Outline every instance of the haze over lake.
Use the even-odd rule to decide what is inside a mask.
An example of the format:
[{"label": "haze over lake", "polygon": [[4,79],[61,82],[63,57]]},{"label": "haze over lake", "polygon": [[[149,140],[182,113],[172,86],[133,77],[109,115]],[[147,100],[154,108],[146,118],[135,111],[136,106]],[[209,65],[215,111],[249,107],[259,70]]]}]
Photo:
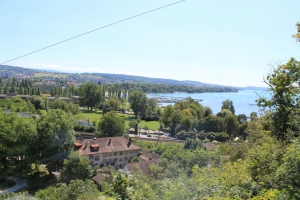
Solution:
[{"label": "haze over lake", "polygon": [[[181,98],[185,98],[189,96],[193,98],[194,99],[200,99],[204,100],[199,103],[204,106],[208,106],[213,110],[213,114],[216,114],[221,111],[222,102],[227,99],[228,99],[234,102],[233,103],[235,109],[235,113],[236,115],[241,114],[246,114],[246,116],[250,116],[250,113],[254,111],[258,113],[259,109],[256,105],[255,100],[259,98],[258,94],[259,95],[263,97],[269,98],[270,96],[269,92],[265,90],[241,90],[236,93],[179,93],[181,92],[173,93],[155,93],[157,94],[150,93],[146,94],[148,98],[157,97],[162,97]],[[175,104],[173,103],[162,103],[161,102],[162,106],[166,106],[170,104]]]}]

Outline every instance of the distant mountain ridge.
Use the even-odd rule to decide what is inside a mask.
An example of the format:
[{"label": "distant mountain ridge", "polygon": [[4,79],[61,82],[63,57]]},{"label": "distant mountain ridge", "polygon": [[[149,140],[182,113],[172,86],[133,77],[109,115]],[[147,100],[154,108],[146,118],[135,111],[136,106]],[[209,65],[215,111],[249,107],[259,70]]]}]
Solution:
[{"label": "distant mountain ridge", "polygon": [[56,74],[56,75],[61,74],[69,74],[70,76],[83,75],[89,75],[101,77],[109,81],[110,80],[118,80],[121,82],[130,82],[149,83],[156,84],[177,85],[181,85],[197,87],[218,87],[235,88],[239,90],[247,89],[250,90],[265,90],[268,88],[252,86],[242,87],[227,86],[214,84],[204,83],[199,81],[183,80],[179,80],[160,78],[155,78],[142,76],[130,75],[121,74],[101,73],[65,73],[54,70],[48,69],[36,69],[26,68],[14,66],[4,65],[0,65],[0,76],[5,77],[3,76],[7,75],[11,77],[15,76],[16,74],[20,75],[21,74],[29,76],[34,76],[34,73],[39,73],[44,72]]},{"label": "distant mountain ridge", "polygon": [[230,87],[235,88],[237,87],[230,86],[226,86],[214,84],[210,84],[196,81],[184,80],[180,81],[180,80],[169,79],[161,78],[156,78],[141,76],[130,75],[120,74],[100,73],[80,73],[88,75],[89,74],[95,76],[100,76],[106,78],[117,79],[121,79],[127,81],[131,81],[145,83],[159,84],[174,85],[182,85],[198,87],[204,86],[209,87]]}]

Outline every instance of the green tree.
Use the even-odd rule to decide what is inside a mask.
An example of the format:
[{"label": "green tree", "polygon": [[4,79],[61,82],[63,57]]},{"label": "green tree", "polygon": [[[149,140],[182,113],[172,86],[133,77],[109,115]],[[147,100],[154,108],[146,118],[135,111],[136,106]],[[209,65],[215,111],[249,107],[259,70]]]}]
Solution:
[{"label": "green tree", "polygon": [[298,139],[297,139],[287,146],[286,151],[282,159],[282,163],[278,169],[276,173],[276,177],[278,178],[279,188],[283,190],[284,189],[288,191],[295,199],[299,199],[300,197],[299,191],[300,191],[300,161],[300,143]]},{"label": "green tree", "polygon": [[92,111],[93,108],[102,101],[104,100],[103,93],[100,86],[94,83],[85,83],[80,86],[79,91],[80,96],[80,100],[83,105],[87,106],[88,110],[90,109]]},{"label": "green tree", "polygon": [[[50,163],[54,161],[62,160],[68,152],[69,152],[74,148],[73,143],[75,142],[74,129],[73,131],[74,124],[74,120],[71,114],[68,114],[63,111],[59,109],[55,109],[53,110],[49,110],[46,114],[42,114],[40,118],[38,119],[37,124],[38,137],[37,138],[38,143],[35,143],[36,153],[35,157],[39,158],[45,163]],[[53,170],[50,167],[49,171]]]},{"label": "green tree", "polygon": [[107,113],[100,119],[100,121],[98,125],[98,129],[100,132],[100,136],[105,137],[109,137],[120,136],[124,135],[125,131],[125,124],[124,119],[119,117],[115,112],[111,111]]},{"label": "green tree", "polygon": [[3,170],[7,170],[8,164],[6,161],[6,158],[18,158],[18,162],[16,162],[14,166],[16,171],[24,171],[31,170],[30,164],[36,161],[34,157],[35,153],[35,144],[39,141],[35,139],[38,137],[36,126],[36,122],[34,118],[28,117],[18,117],[16,113],[9,114],[5,114],[0,112],[0,152],[1,158],[0,172]]},{"label": "green tree", "polygon": [[238,116],[237,114],[237,119],[240,124],[242,124],[242,123],[247,121],[247,116],[244,114],[239,114]]},{"label": "green tree", "polygon": [[62,184],[58,187],[52,186],[50,186],[45,189],[39,190],[36,192],[35,197],[40,198],[38,199],[57,200],[57,199],[64,200],[69,200],[90,199],[96,199],[100,196],[98,191],[94,183],[93,183],[89,180],[84,181],[82,180],[77,179],[73,181],[71,181],[68,185]]},{"label": "green tree", "polygon": [[[272,117],[273,121],[272,128],[272,134],[281,140],[288,142],[294,135],[298,128],[294,127],[289,123],[287,121],[292,119],[294,114],[298,115],[300,113],[299,94],[300,89],[298,85],[300,78],[300,63],[293,58],[291,58],[287,63],[274,68],[272,72],[268,75],[264,81],[269,87],[269,91],[272,97],[269,99],[262,97],[257,100],[258,106],[262,108],[269,108],[272,112]],[[294,111],[299,112],[297,113],[291,113]]]},{"label": "green tree", "polygon": [[239,125],[239,124],[236,118],[232,113],[231,115],[227,115],[224,119],[224,120],[226,127],[226,132],[230,137],[231,138],[235,137],[238,131]]},{"label": "green tree", "polygon": [[78,179],[82,180],[89,179],[92,175],[92,170],[89,164],[89,162],[88,158],[84,156],[80,156],[77,152],[71,152],[68,157],[68,159],[65,159],[64,162],[64,166],[62,170],[61,171],[61,176],[62,180],[68,183],[72,180]]},{"label": "green tree", "polygon": [[204,117],[206,117],[213,114],[212,109],[210,107],[206,106],[203,108],[204,112]]},{"label": "green tree", "polygon": [[230,110],[232,113],[233,114],[235,114],[235,110],[233,104],[233,102],[231,100],[227,99],[221,103],[223,104],[222,105],[221,110],[226,109]]},{"label": "green tree", "polygon": [[258,118],[258,116],[256,112],[252,112],[251,111],[250,116],[251,121],[253,121]]},{"label": "green tree", "polygon": [[111,196],[115,197],[115,198],[124,200],[127,199],[135,199],[135,188],[137,183],[136,180],[133,175],[126,173],[125,173],[121,170],[119,170],[115,173],[114,173],[106,179],[103,183],[103,192],[108,195]]},{"label": "green tree", "polygon": [[108,103],[111,108],[111,109],[115,111],[119,109],[120,105],[120,101],[116,98],[118,97],[112,96],[114,97],[110,97],[107,103]]},{"label": "green tree", "polygon": [[135,91],[131,92],[128,98],[129,104],[130,102],[131,109],[132,109],[137,119],[138,115],[143,116],[145,114],[146,108],[147,98],[145,94],[145,93],[138,91]]},{"label": "green tree", "polygon": [[203,125],[200,123],[199,127],[203,127],[202,131],[203,129],[206,132],[221,132],[225,131],[225,126],[224,119],[220,117],[212,115],[207,116],[209,117],[204,118],[204,123]]}]

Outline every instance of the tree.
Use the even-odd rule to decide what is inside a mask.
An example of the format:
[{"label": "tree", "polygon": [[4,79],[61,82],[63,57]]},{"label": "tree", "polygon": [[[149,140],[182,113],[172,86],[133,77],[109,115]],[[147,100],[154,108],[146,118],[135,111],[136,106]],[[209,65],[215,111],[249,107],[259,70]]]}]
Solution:
[{"label": "tree", "polygon": [[106,114],[106,113],[111,111],[112,109],[111,105],[107,102],[103,102],[99,104],[99,109],[103,110],[102,111],[102,115]]},{"label": "tree", "polygon": [[100,135],[103,137],[107,137],[122,136],[125,132],[125,123],[124,119],[119,117],[114,111],[111,111],[107,113],[100,119],[100,121],[98,125],[98,130],[100,131]]},{"label": "tree", "polygon": [[[73,143],[75,142],[74,129],[73,131],[74,124],[74,120],[71,114],[68,114],[63,111],[59,109],[55,109],[53,110],[49,110],[46,114],[42,114],[40,118],[38,119],[37,124],[37,128],[38,134],[37,141],[39,141],[35,143],[36,152],[35,157],[40,159],[46,163],[60,160],[64,159],[68,152],[69,152],[74,148]],[[51,171],[51,168],[48,169]]]},{"label": "tree", "polygon": [[258,118],[258,116],[256,112],[252,112],[251,111],[250,116],[251,121],[252,121]]},{"label": "tree", "polygon": [[136,180],[133,175],[126,173],[125,173],[121,170],[119,170],[115,173],[114,173],[105,180],[102,185],[103,185],[103,192],[108,195],[111,196],[115,197],[117,199],[123,199],[121,200],[130,199],[135,199],[135,188],[137,183]]},{"label": "tree", "polygon": [[291,36],[296,39],[297,42],[300,42],[300,24],[298,21],[296,24],[297,29],[297,33],[293,35]]},{"label": "tree", "polygon": [[120,101],[116,98],[118,97],[112,96],[114,97],[110,97],[107,103],[110,105],[111,109],[115,111],[119,109],[120,105]]},{"label": "tree", "polygon": [[79,155],[77,152],[71,152],[68,157],[68,159],[65,159],[64,162],[64,166],[62,170],[61,171],[61,176],[62,180],[68,183],[72,180],[78,179],[82,180],[89,179],[92,175],[92,170],[89,164],[89,160],[87,157]]},{"label": "tree", "polygon": [[145,94],[145,93],[139,91],[135,91],[131,93],[130,94],[128,100],[130,104],[131,108],[134,112],[136,118],[139,116],[137,115],[143,116],[145,114],[146,108],[147,98]]},{"label": "tree", "polygon": [[204,118],[204,123],[203,125],[200,123],[199,127],[202,127],[205,132],[221,132],[225,131],[225,125],[224,120],[223,118],[212,115],[207,116],[209,117]]},{"label": "tree", "polygon": [[242,124],[242,123],[247,121],[247,118],[245,114],[239,114],[238,116],[237,114],[237,119],[240,124]]},{"label": "tree", "polygon": [[36,122],[34,118],[28,117],[18,117],[16,113],[6,114],[0,112],[0,156],[1,161],[0,168],[0,172],[7,169],[7,165],[6,158],[18,158],[18,162],[16,163],[15,167],[17,171],[24,171],[31,170],[30,164],[35,161],[34,155],[36,150],[34,145],[39,141],[35,139],[38,137],[36,126]]},{"label": "tree", "polygon": [[257,105],[263,109],[268,108],[272,111],[273,126],[272,134],[279,139],[288,142],[295,135],[295,131],[300,131],[296,129],[298,128],[292,126],[288,121],[293,119],[293,115],[299,115],[300,111],[299,96],[300,89],[298,85],[300,78],[300,62],[295,60],[294,58],[291,58],[286,64],[280,65],[276,68],[268,75],[264,81],[269,87],[269,91],[272,97],[271,99],[267,99],[262,97],[257,100]]},{"label": "tree", "polygon": [[300,197],[299,191],[300,189],[300,180],[299,182],[300,174],[300,144],[299,140],[297,140],[290,143],[286,149],[286,152],[283,157],[283,161],[281,165],[277,170],[276,174],[278,178],[280,189],[285,189],[289,191],[289,193],[293,195],[295,197],[292,199],[299,199]]},{"label": "tree", "polygon": [[104,100],[104,96],[103,98],[102,94],[100,86],[94,83],[86,83],[82,85],[81,85],[79,89],[80,96],[80,100],[83,105],[87,106],[88,110],[90,109],[92,112],[93,107],[94,107],[102,101]]},{"label": "tree", "polygon": [[226,132],[231,138],[236,136],[236,134],[238,130],[239,124],[236,118],[233,114],[229,115],[224,118],[224,120],[226,127]]},{"label": "tree", "polygon": [[135,120],[131,120],[129,123],[129,127],[131,128],[134,128],[134,131],[135,135],[138,135],[139,122],[138,124],[137,120],[133,119]]},{"label": "tree", "polygon": [[223,104],[222,105],[221,110],[226,109],[230,110],[232,113],[233,114],[235,114],[235,110],[233,104],[233,102],[228,99],[227,99],[221,103]]},{"label": "tree", "polygon": [[212,109],[210,107],[206,106],[203,108],[204,112],[204,117],[206,117],[213,114]]},{"label": "tree", "polygon": [[55,200],[59,199],[62,200],[68,200],[89,199],[98,199],[99,193],[94,183],[93,183],[89,180],[84,181],[76,179],[77,180],[72,181],[67,185],[63,184],[58,187],[52,186],[47,187],[46,189],[38,190],[34,196],[40,199]]}]

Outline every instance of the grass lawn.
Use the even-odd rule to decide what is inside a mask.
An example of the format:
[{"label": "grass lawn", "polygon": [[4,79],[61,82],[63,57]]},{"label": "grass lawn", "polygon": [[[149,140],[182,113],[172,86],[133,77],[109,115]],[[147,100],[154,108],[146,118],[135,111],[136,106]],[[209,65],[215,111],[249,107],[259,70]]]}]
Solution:
[{"label": "grass lawn", "polygon": [[[96,123],[98,123],[102,117],[102,113],[100,112],[96,112],[84,111],[84,112],[78,115],[77,118],[78,119],[84,120],[88,120],[91,122],[96,121]],[[146,125],[152,130],[157,130],[159,127],[159,122],[157,121],[148,121],[142,120],[141,123],[141,128],[142,128]],[[119,116],[125,120],[125,125],[126,129],[129,128],[129,124],[131,120],[135,119],[134,115],[123,114],[117,113]]]},{"label": "grass lawn", "polygon": [[[146,124],[147,125],[149,129],[154,130],[158,130],[160,124],[159,121],[149,121],[141,120],[141,127],[139,128],[143,128]],[[125,124],[126,128],[129,128],[129,124],[131,120],[135,119],[134,115],[121,114],[117,114],[125,120]]]},{"label": "grass lawn", "polygon": [[80,113],[78,117],[76,118],[83,120],[89,120],[91,122],[96,121],[96,123],[98,123],[102,117],[102,113],[100,112],[95,112],[85,111],[81,113]]}]

